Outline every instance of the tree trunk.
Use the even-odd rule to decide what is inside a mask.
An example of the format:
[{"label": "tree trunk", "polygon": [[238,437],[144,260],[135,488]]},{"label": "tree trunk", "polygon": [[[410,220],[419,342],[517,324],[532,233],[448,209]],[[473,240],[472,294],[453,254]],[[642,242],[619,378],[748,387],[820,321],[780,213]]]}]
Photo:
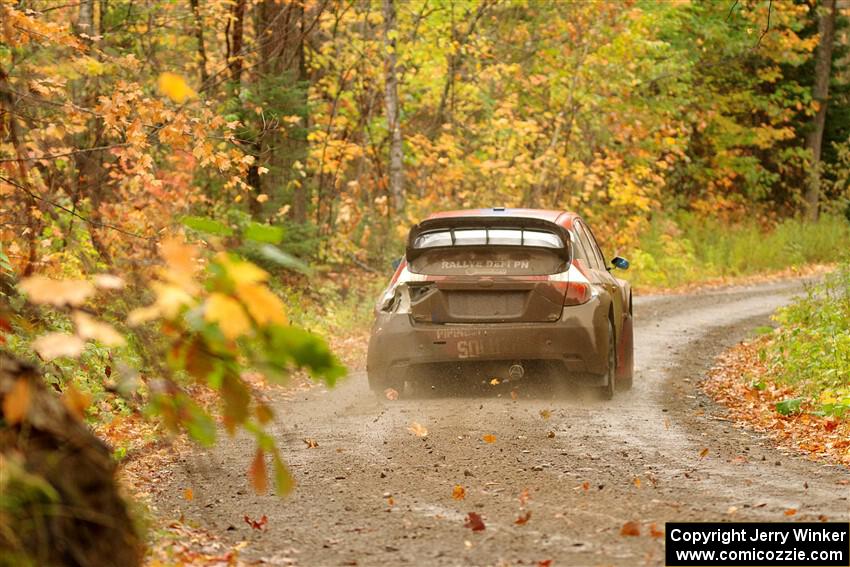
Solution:
[{"label": "tree trunk", "polygon": [[817,8],[819,16],[818,30],[819,34],[819,43],[817,47],[815,65],[815,81],[813,91],[813,99],[819,103],[818,109],[813,119],[812,129],[807,136],[806,145],[810,152],[812,157],[808,188],[806,192],[807,214],[808,219],[814,221],[818,219],[821,178],[821,155],[823,136],[828,103],[828,93],[830,78],[836,14],[836,0],[823,0]]},{"label": "tree trunk", "polygon": [[5,424],[0,430],[0,494],[8,495],[0,517],[0,554],[11,564],[82,566],[105,565],[124,565],[131,567],[141,564],[143,547],[115,481],[116,466],[111,449],[91,433],[88,427],[51,391],[46,388],[38,370],[0,351],[0,414]]},{"label": "tree trunk", "polygon": [[398,95],[396,42],[396,17],[395,0],[383,0],[384,30],[384,37],[386,50],[385,69],[385,100],[388,130],[390,137],[388,188],[393,210],[397,213],[403,212],[405,205],[405,197],[403,181],[403,156],[402,135],[400,123],[400,107]]},{"label": "tree trunk", "polygon": [[243,46],[244,19],[245,7],[245,0],[237,0],[232,8],[232,26],[228,65],[230,71],[231,79],[238,87],[241,81],[241,76],[243,68],[243,56],[242,52]]},{"label": "tree trunk", "polygon": [[[306,83],[308,79],[305,57],[306,28],[305,21],[307,16],[302,2],[279,2],[275,0],[265,0],[259,6],[260,59],[261,87],[264,91],[264,98],[272,101],[282,93],[286,102],[284,106],[277,105],[272,109],[279,115],[299,115],[304,113],[308,104]],[[266,193],[282,189],[288,185],[292,188],[290,218],[297,223],[306,223],[310,193],[301,176],[292,169],[296,161],[306,163],[307,151],[306,124],[287,128],[285,132],[275,128],[263,133],[261,139],[261,155],[267,156],[264,164],[271,170],[262,179],[263,185],[270,188]],[[311,19],[320,17],[317,12]],[[324,9],[320,5],[317,10]]]},{"label": "tree trunk", "polygon": [[86,36],[91,37],[95,35],[94,14],[94,0],[80,0],[78,12],[78,20],[76,24],[76,33],[79,35],[85,34]]},{"label": "tree trunk", "polygon": [[197,48],[199,59],[200,76],[202,88],[206,86],[208,79],[207,64],[207,60],[203,30],[203,22],[200,11],[199,0],[190,0],[190,6],[194,16],[195,24],[195,33],[197,44]]}]

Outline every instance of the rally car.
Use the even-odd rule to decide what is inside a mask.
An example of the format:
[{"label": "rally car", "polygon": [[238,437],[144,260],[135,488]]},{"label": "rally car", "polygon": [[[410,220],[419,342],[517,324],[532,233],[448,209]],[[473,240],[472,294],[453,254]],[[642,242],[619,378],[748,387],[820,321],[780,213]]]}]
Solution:
[{"label": "rally car", "polygon": [[405,254],[377,304],[367,357],[368,384],[380,393],[390,388],[403,393],[406,384],[441,378],[460,381],[483,377],[493,383],[522,380],[532,374],[574,381],[599,388],[607,399],[614,396],[615,390],[631,388],[633,377],[633,330],[632,295],[629,283],[614,276],[614,269],[628,269],[628,261],[616,256],[608,265],[588,225],[576,213],[550,210],[493,208],[444,212],[432,215],[410,229]]}]

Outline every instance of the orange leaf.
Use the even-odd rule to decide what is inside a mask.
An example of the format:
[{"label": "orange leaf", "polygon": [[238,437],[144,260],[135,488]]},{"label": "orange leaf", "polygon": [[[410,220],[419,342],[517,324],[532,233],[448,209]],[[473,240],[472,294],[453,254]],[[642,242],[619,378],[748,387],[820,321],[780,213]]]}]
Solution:
[{"label": "orange leaf", "polygon": [[3,416],[7,424],[12,425],[22,421],[26,416],[30,406],[31,398],[30,386],[28,382],[25,378],[20,378],[15,383],[12,388],[5,396],[2,404]]},{"label": "orange leaf", "polygon": [[455,485],[452,492],[452,498],[455,500],[463,500],[465,497],[465,490],[463,486],[459,485]]},{"label": "orange leaf", "polygon": [[390,401],[394,401],[398,399],[399,395],[398,391],[392,388],[387,388],[384,392],[385,397]]},{"label": "orange leaf", "polygon": [[620,533],[621,536],[640,536],[640,528],[638,523],[633,521],[627,521],[622,527]]},{"label": "orange leaf", "polygon": [[517,517],[514,522],[517,525],[525,525],[530,519],[531,515],[531,511],[526,511],[525,513]]},{"label": "orange leaf", "polygon": [[408,427],[408,431],[419,437],[426,437],[428,434],[428,429],[417,422],[412,422],[410,426]]},{"label": "orange leaf", "polygon": [[473,531],[483,531],[486,527],[481,516],[475,512],[469,512],[464,527],[470,528]]},{"label": "orange leaf", "polygon": [[551,416],[551,412],[547,409],[539,410],[539,414],[544,420],[548,420]]},{"label": "orange leaf", "polygon": [[266,467],[264,455],[264,451],[258,448],[249,470],[249,476],[252,486],[258,494],[264,494],[268,488]]},{"label": "orange leaf", "polygon": [[587,491],[588,490],[589,490],[590,485],[589,481],[584,481],[581,486],[583,490]]},{"label": "orange leaf", "polygon": [[659,530],[654,522],[650,526],[650,536],[657,539],[659,538],[663,538],[665,534],[663,530]]},{"label": "orange leaf", "polygon": [[699,456],[700,459],[704,458],[708,454],[709,450],[708,448],[705,448],[700,451]]},{"label": "orange leaf", "polygon": [[639,488],[641,487],[641,481],[639,477],[634,477],[633,482],[636,487]]},{"label": "orange leaf", "polygon": [[258,520],[252,520],[249,516],[245,515],[244,517],[244,521],[251,526],[252,529],[257,530],[261,530],[268,524],[268,519],[266,515],[264,515]]},{"label": "orange leaf", "polygon": [[482,440],[486,443],[494,443],[496,440],[496,436],[492,434],[487,434],[483,435]]},{"label": "orange leaf", "polygon": [[194,496],[193,497],[193,492],[192,488],[186,488],[183,495],[185,500],[190,501],[192,501]]},{"label": "orange leaf", "polygon": [[796,514],[797,513],[797,509],[793,508],[789,508],[784,511],[784,515],[787,516],[792,516]]},{"label": "orange leaf", "polygon": [[91,397],[88,395],[77,390],[73,385],[69,384],[63,393],[62,400],[67,409],[79,419],[83,419],[85,416],[85,411],[91,403]]}]

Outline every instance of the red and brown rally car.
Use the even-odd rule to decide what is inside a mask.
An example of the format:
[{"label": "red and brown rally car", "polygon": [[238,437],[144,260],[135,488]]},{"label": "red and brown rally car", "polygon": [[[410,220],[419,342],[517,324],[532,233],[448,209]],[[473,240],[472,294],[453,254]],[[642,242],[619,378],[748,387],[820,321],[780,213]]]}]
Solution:
[{"label": "red and brown rally car", "polygon": [[410,230],[405,255],[379,301],[368,348],[367,369],[370,387],[379,392],[391,387],[401,392],[406,383],[443,378],[468,381],[469,376],[515,380],[532,373],[578,380],[584,384],[601,387],[605,397],[613,397],[615,389],[630,388],[633,377],[633,333],[631,285],[611,274],[612,268],[628,268],[628,261],[618,257],[608,266],[587,224],[576,213],[548,210],[495,208],[446,212],[430,216]]}]

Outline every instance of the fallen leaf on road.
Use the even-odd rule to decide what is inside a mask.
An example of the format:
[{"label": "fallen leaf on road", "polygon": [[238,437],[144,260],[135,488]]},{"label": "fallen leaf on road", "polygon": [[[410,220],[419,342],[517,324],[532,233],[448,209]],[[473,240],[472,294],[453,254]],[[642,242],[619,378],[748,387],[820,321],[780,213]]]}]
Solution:
[{"label": "fallen leaf on road", "polygon": [[523,489],[520,494],[518,498],[519,499],[520,507],[525,507],[525,506],[530,499],[530,494],[528,489]]},{"label": "fallen leaf on road", "polygon": [[465,490],[463,486],[459,485],[455,485],[452,492],[452,498],[455,500],[463,500],[465,497]]},{"label": "fallen leaf on road", "polygon": [[483,531],[486,527],[481,516],[475,512],[469,512],[464,527],[470,528],[473,531]]},{"label": "fallen leaf on road", "polygon": [[639,477],[634,477],[633,482],[636,487],[639,488],[641,487],[641,481]]},{"label": "fallen leaf on road", "polygon": [[245,515],[244,518],[245,523],[251,526],[252,529],[257,530],[261,530],[268,524],[268,519],[266,515],[264,515],[258,520],[251,519],[249,516]]},{"label": "fallen leaf on road", "polygon": [[589,490],[590,485],[589,481],[584,481],[581,486],[585,491]]},{"label": "fallen leaf on road", "polygon": [[828,517],[825,515],[822,514],[818,516],[818,520],[822,522],[826,522],[828,521]]},{"label": "fallen leaf on road", "polygon": [[498,378],[494,378],[489,381],[490,385],[495,386],[499,384],[500,384],[500,380]]},{"label": "fallen leaf on road", "polygon": [[428,429],[417,422],[412,422],[410,426],[408,427],[408,431],[419,437],[426,437],[428,434]]},{"label": "fallen leaf on road", "polygon": [[555,438],[556,435],[555,435],[554,431],[550,431],[547,433],[547,437],[551,439],[551,438]]},{"label": "fallen leaf on road", "polygon": [[315,439],[311,438],[304,438],[303,441],[307,446],[307,448],[317,448],[320,446],[319,445]]},{"label": "fallen leaf on road", "polygon": [[784,515],[787,516],[792,516],[796,514],[798,509],[792,508],[784,510]]},{"label": "fallen leaf on road", "polygon": [[552,563],[552,559],[545,559],[547,560],[542,560],[538,561],[537,566],[538,567],[551,567]]},{"label": "fallen leaf on road", "polygon": [[704,448],[700,451],[699,456],[700,459],[705,458],[709,451],[709,449],[708,448]]},{"label": "fallen leaf on road", "polygon": [[654,522],[650,526],[650,536],[657,539],[662,538],[663,538],[665,534],[663,530],[659,530]]},{"label": "fallen leaf on road", "polygon": [[513,401],[517,400],[518,396],[518,391],[516,390],[512,390],[510,394]]},{"label": "fallen leaf on road", "polygon": [[398,391],[392,388],[387,388],[384,392],[385,397],[390,401],[394,401],[398,399],[399,395]]},{"label": "fallen leaf on road", "polygon": [[525,525],[530,519],[531,515],[531,511],[526,511],[525,513],[517,517],[514,522],[517,525]]},{"label": "fallen leaf on road", "polygon": [[621,536],[640,536],[640,528],[638,523],[633,521],[627,521],[622,527],[620,533]]},{"label": "fallen leaf on road", "polygon": [[727,512],[726,512],[728,515],[732,515],[736,513],[738,509],[738,507],[734,506],[730,506],[727,510]]},{"label": "fallen leaf on road", "polygon": [[542,409],[544,410],[540,410],[539,414],[544,420],[548,420],[551,416],[551,412],[547,409]]},{"label": "fallen leaf on road", "polygon": [[192,501],[193,499],[193,490],[190,488],[186,488],[184,491],[184,499],[188,501]]},{"label": "fallen leaf on road", "polygon": [[492,434],[486,434],[482,436],[482,440],[487,443],[494,443],[496,440],[496,436]]}]

